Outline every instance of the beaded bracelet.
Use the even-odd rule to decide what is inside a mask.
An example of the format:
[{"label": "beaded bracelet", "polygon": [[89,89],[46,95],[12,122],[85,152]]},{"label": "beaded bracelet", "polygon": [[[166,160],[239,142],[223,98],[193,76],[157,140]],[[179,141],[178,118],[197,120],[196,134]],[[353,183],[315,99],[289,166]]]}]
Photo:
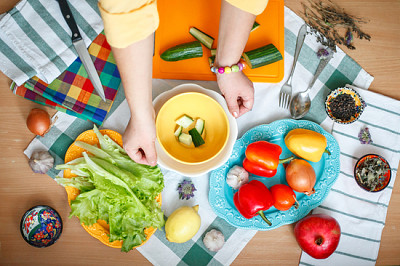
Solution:
[{"label": "beaded bracelet", "polygon": [[238,72],[243,70],[244,68],[244,64],[240,62],[237,63],[237,64],[230,66],[232,67],[226,66],[227,67],[222,67],[216,68],[218,67],[213,66],[210,68],[211,72],[215,73],[224,74],[224,73],[228,74],[232,72]]}]

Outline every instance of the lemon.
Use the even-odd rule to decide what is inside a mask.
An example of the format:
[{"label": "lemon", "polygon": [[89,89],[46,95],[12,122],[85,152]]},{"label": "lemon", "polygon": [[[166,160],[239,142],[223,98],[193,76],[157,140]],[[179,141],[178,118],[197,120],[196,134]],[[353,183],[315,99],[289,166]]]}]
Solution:
[{"label": "lemon", "polygon": [[201,221],[198,211],[199,206],[197,205],[192,207],[186,206],[181,207],[175,210],[168,218],[166,222],[165,227],[166,237],[168,241],[178,243],[183,243],[191,239],[198,231],[200,227]]}]

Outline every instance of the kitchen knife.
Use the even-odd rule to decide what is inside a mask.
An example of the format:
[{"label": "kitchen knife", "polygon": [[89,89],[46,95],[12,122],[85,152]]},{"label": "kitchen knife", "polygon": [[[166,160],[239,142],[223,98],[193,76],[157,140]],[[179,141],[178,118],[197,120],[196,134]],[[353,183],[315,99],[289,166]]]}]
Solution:
[{"label": "kitchen knife", "polygon": [[67,0],[57,0],[59,4],[63,16],[72,32],[72,42],[85,68],[89,78],[93,84],[94,88],[103,101],[107,101],[106,100],[103,87],[96,69],[87,49],[85,44],[80,34],[79,30],[70,10]]}]

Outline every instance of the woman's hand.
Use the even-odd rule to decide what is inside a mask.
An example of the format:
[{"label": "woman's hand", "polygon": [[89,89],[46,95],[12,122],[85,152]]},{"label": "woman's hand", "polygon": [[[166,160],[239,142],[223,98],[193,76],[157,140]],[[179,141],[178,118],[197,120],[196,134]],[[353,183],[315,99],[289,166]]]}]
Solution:
[{"label": "woman's hand", "polygon": [[247,77],[243,72],[232,72],[228,74],[217,74],[217,82],[221,92],[224,96],[228,106],[228,108],[231,113],[235,118],[239,117],[252,109],[254,101],[254,89],[253,84]]},{"label": "woman's hand", "polygon": [[155,146],[156,136],[154,116],[154,110],[150,117],[131,118],[128,124],[123,137],[124,148],[127,153],[135,162],[152,166],[155,166],[157,163],[157,156]]}]

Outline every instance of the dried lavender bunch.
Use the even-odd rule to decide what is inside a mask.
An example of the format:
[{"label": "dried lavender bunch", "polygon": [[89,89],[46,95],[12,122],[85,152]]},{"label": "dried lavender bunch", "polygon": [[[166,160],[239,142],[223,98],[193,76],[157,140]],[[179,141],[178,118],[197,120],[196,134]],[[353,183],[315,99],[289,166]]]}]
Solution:
[{"label": "dried lavender bunch", "polygon": [[371,37],[370,35],[364,32],[359,28],[359,24],[366,23],[366,22],[363,18],[359,18],[348,14],[336,4],[329,0],[308,0],[308,5],[302,2],[303,10],[304,8],[303,18],[310,27],[311,29],[311,33],[315,35],[318,42],[330,48],[336,52],[336,45],[343,45],[350,49],[355,49],[353,42],[354,35],[361,39],[365,39],[369,41]]}]

